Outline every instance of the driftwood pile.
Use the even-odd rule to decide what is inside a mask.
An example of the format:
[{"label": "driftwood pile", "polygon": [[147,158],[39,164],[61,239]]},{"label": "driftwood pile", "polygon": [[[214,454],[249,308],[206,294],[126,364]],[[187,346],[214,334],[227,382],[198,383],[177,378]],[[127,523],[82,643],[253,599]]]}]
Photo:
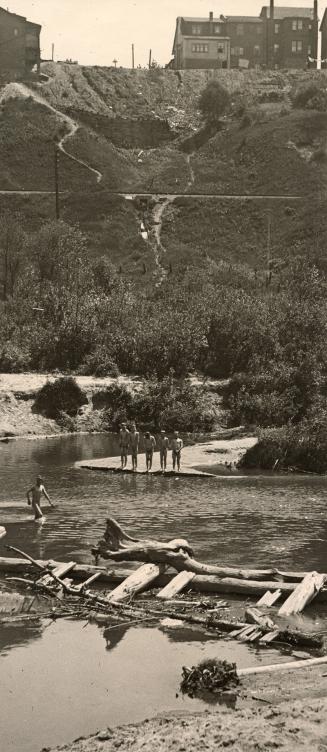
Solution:
[{"label": "driftwood pile", "polygon": [[[67,614],[87,617],[104,624],[116,622],[117,626],[122,623],[159,623],[164,616],[193,625],[205,632],[209,632],[219,637],[227,634],[231,638],[264,646],[273,642],[322,651],[324,635],[307,633],[290,627],[285,619],[288,614],[298,613],[325,586],[326,576],[315,573],[295,573],[270,570],[239,569],[203,564],[194,559],[191,547],[185,539],[176,539],[167,543],[157,541],[136,539],[126,534],[115,520],[108,518],[104,537],[93,551],[98,561],[100,556],[117,561],[137,561],[143,564],[108,594],[90,588],[103,576],[103,570],[93,571],[83,583],[74,584],[72,578],[78,566],[75,562],[53,565],[40,563],[24,552],[12,547],[7,547],[24,558],[37,576],[11,577],[10,580],[27,586],[33,591],[54,600],[51,610],[54,617]],[[193,590],[197,577],[208,582],[208,593],[212,592],[214,583],[214,592],[220,592],[220,585],[228,582],[230,591],[234,592],[232,583],[243,586],[260,584],[261,596],[255,607],[246,607],[243,620],[225,618],[226,602],[216,598],[198,602],[192,597],[187,601],[179,592],[187,587]],[[148,600],[136,599],[137,594],[158,584],[162,579],[163,573],[168,578],[165,585]],[[283,595],[287,596],[278,613],[267,612]],[[170,567],[175,569],[175,575],[168,576]]]}]

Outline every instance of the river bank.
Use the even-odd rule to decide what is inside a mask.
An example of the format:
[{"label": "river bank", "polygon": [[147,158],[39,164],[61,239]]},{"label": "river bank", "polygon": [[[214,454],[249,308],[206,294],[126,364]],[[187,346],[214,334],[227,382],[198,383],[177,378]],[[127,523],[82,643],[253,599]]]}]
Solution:
[{"label": "river bank", "polygon": [[323,752],[327,735],[327,701],[326,666],[286,674],[251,677],[242,680],[242,688],[236,700],[235,708],[232,707],[235,700],[232,692],[225,696],[225,704],[219,704],[215,709],[200,713],[165,714],[138,724],[104,729],[87,738],[80,738],[70,744],[55,748],[50,752],[112,752],[117,749],[151,752],[155,749],[159,752],[201,752],[227,748],[233,752],[256,752],[275,748],[287,752],[296,752],[301,749]]},{"label": "river bank", "polygon": [[[20,373],[22,374],[0,374],[0,442],[7,442],[19,439],[53,438],[70,434],[103,433],[103,408],[96,409],[93,398],[97,394],[114,384],[126,387],[132,392],[140,391],[144,382],[140,379],[121,376],[117,378],[109,377],[76,376],[76,382],[86,395],[87,403],[80,408],[74,422],[74,430],[69,430],[62,424],[39,413],[34,410],[34,402],[37,393],[47,381],[53,381],[62,374]],[[204,442],[204,437],[197,435],[189,438],[184,464],[199,471],[214,473],[218,472],[228,474],[236,472],[236,465],[247,449],[256,443],[256,438],[244,436],[243,428],[226,430],[223,426],[226,421],[224,412],[220,406],[220,396],[216,394],[222,382],[211,380],[205,383],[218,415],[218,423],[214,432]],[[204,383],[201,378],[192,377],[190,383],[198,386]]]}]

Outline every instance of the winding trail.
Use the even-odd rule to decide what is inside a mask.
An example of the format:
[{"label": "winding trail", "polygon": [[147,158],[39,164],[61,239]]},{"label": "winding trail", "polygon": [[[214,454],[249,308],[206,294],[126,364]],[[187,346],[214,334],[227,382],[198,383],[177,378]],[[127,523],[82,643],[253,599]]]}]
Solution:
[{"label": "winding trail", "polygon": [[[65,147],[66,142],[75,135],[80,126],[69,116],[56,109],[34,90],[28,88],[25,84],[19,83],[9,83],[3,90],[0,95],[0,103],[14,97],[27,99],[31,98],[37,103],[45,107],[59,118],[60,121],[68,126],[68,132],[62,137],[58,143],[58,149],[71,160],[88,170],[95,175],[97,184],[101,182],[103,177],[102,173],[83,160],[76,157],[68,152]],[[14,193],[42,193],[39,191],[18,191]],[[2,190],[0,193],[8,193]],[[48,194],[48,191],[43,192]]]}]

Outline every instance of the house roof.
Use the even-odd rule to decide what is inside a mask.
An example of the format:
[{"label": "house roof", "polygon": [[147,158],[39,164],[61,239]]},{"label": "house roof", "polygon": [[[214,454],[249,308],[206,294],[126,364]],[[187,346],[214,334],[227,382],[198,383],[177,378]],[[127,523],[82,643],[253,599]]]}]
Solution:
[{"label": "house roof", "polygon": [[320,26],[320,32],[324,26],[327,19],[327,7],[324,12],[322,20]]},{"label": "house roof", "polygon": [[210,19],[207,15],[207,17],[188,17],[182,16],[182,20],[186,22],[198,22],[207,23],[211,22],[218,23],[222,23],[225,21],[225,17],[223,18],[214,18]]},{"label": "house roof", "polygon": [[[294,7],[284,6],[280,7],[276,6],[274,8],[274,19],[292,18],[309,18],[313,20],[314,16],[314,12],[313,8],[307,7]],[[269,16],[269,6],[263,6],[261,13],[264,9],[267,13],[268,18]]]},{"label": "house roof", "polygon": [[227,16],[227,21],[229,21],[243,23],[249,22],[250,23],[258,23],[262,24],[262,19],[256,16]]},{"label": "house roof", "polygon": [[0,12],[4,13],[7,15],[9,15],[22,20],[26,20],[26,17],[23,16],[18,14],[13,13],[2,7],[0,7]]}]

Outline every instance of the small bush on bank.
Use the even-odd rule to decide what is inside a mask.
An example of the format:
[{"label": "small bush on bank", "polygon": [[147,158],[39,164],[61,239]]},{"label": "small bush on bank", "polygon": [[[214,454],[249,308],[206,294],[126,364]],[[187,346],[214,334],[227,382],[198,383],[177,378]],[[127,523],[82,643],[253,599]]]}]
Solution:
[{"label": "small bush on bank", "polygon": [[38,393],[34,405],[35,412],[39,412],[50,418],[58,419],[63,412],[71,417],[77,414],[79,407],[87,403],[87,398],[85,393],[78,385],[76,381],[73,377],[63,377],[51,382],[47,382]]}]

